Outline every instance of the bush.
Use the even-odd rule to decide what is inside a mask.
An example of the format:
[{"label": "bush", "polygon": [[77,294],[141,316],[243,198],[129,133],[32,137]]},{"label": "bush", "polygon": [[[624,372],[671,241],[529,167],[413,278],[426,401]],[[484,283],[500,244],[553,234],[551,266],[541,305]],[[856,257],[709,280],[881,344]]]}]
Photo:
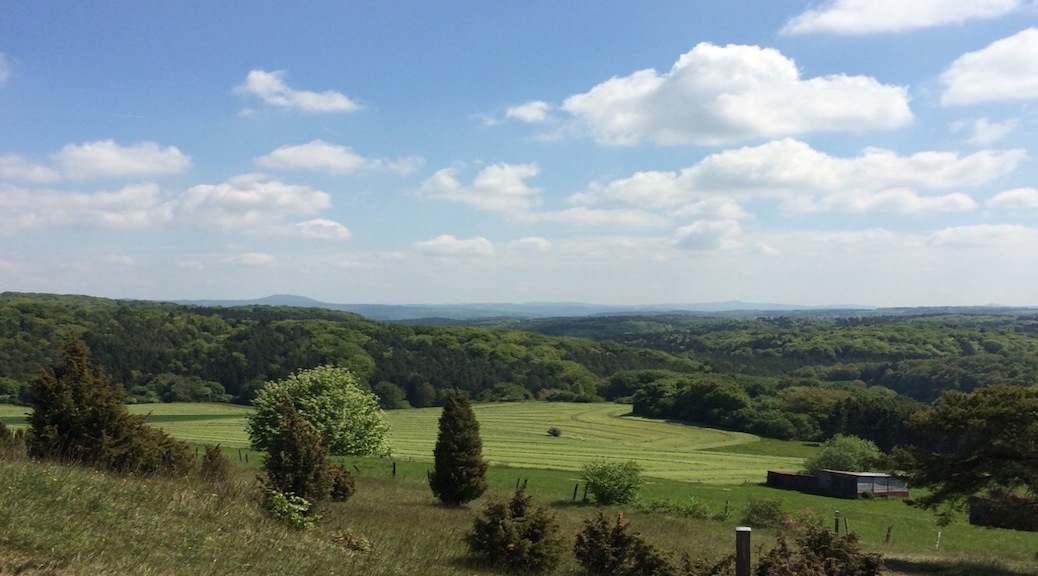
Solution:
[{"label": "bush", "polygon": [[371,543],[368,539],[349,530],[342,530],[333,537],[332,541],[344,549],[351,552],[369,552],[372,547]]},{"label": "bush", "polygon": [[331,478],[328,449],[321,441],[321,437],[307,421],[303,419],[289,398],[284,398],[275,407],[280,423],[278,434],[269,439],[267,455],[263,459],[262,466],[266,476],[265,485],[268,490],[297,496],[313,502],[323,500],[329,495],[331,488]]},{"label": "bush", "polygon": [[61,347],[62,363],[41,373],[31,385],[31,400],[30,432],[26,440],[28,453],[31,457],[84,464],[108,471],[128,473],[181,475],[190,470],[194,464],[188,445],[145,423],[145,417],[129,414],[124,404],[125,392],[123,387],[112,382],[102,369],[92,365],[83,342],[69,341]]},{"label": "bush", "polygon": [[614,525],[600,512],[595,520],[585,519],[583,528],[577,535],[574,551],[577,560],[587,573],[595,575],[628,576],[721,576],[731,574],[735,556],[726,557],[714,565],[702,559],[694,561],[685,555],[679,564],[671,556],[645,540],[637,533],[631,531],[630,522],[624,522],[622,514],[618,515]]},{"label": "bush", "polygon": [[795,539],[796,546],[791,550],[785,539],[780,535],[776,546],[762,557],[755,570],[756,576],[878,576],[883,568],[882,560],[879,554],[864,552],[858,543],[858,536],[855,532],[842,537],[820,525],[807,524],[801,529]]},{"label": "bush", "polygon": [[330,496],[333,501],[338,502],[346,502],[356,492],[355,481],[352,473],[345,466],[333,466],[331,469],[331,489]]},{"label": "bush", "polygon": [[749,502],[740,523],[744,525],[760,528],[783,526],[789,522],[789,516],[785,511],[783,501],[775,499],[754,499]]},{"label": "bush", "polygon": [[711,517],[710,509],[703,503],[690,497],[685,501],[673,501],[668,498],[657,498],[648,503],[639,506],[639,509],[645,512],[661,514],[672,516],[694,519],[706,519]]},{"label": "bush", "polygon": [[557,427],[552,427],[547,430],[547,434],[553,437],[560,437],[562,434],[562,430]]},{"label": "bush", "polygon": [[822,443],[817,453],[805,460],[803,474],[813,475],[822,469],[827,469],[851,471],[868,471],[881,456],[881,452],[874,442],[854,436],[838,434]]},{"label": "bush", "polygon": [[300,530],[312,530],[318,517],[308,515],[312,505],[308,500],[290,493],[285,493],[275,490],[267,490],[265,501],[265,508],[272,517],[280,521],[285,522]]},{"label": "bush", "polygon": [[594,461],[584,465],[581,473],[581,477],[594,497],[596,502],[601,505],[622,504],[630,502],[635,498],[643,483],[641,475],[641,466],[633,461],[621,463],[615,463],[603,461]]},{"label": "bush", "polygon": [[389,428],[377,397],[361,388],[355,376],[348,369],[329,366],[320,366],[309,370],[302,370],[281,381],[267,382],[257,393],[253,403],[257,410],[248,417],[247,430],[253,449],[267,452],[270,444],[279,432],[280,422],[276,407],[285,397],[289,398],[298,412],[320,435],[332,455],[389,455],[390,449],[387,439]]},{"label": "bush", "polygon": [[522,488],[517,490],[510,503],[491,502],[487,504],[481,516],[475,518],[472,532],[465,536],[471,555],[481,560],[511,572],[540,573],[551,571],[559,564],[564,550],[564,545],[558,524],[545,508],[532,505],[530,496]]},{"label": "bush", "polygon": [[223,483],[229,480],[231,476],[233,466],[231,462],[223,453],[219,445],[213,446],[207,445],[201,461],[200,472],[202,479],[209,483],[218,484]]}]

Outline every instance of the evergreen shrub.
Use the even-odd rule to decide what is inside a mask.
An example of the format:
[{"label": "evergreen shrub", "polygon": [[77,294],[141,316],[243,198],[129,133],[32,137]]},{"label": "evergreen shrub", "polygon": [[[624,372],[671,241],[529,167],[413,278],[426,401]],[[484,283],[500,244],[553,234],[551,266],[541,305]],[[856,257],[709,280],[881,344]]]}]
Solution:
[{"label": "evergreen shrub", "polygon": [[566,548],[554,515],[545,508],[533,505],[524,488],[519,488],[509,503],[491,502],[486,505],[481,515],[475,518],[472,531],[466,537],[471,556],[510,572],[527,573],[542,573],[552,571],[559,563]]}]

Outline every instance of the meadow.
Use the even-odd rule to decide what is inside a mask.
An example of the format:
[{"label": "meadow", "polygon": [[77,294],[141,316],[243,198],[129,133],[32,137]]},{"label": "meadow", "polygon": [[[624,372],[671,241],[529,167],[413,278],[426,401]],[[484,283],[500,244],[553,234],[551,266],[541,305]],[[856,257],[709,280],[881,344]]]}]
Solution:
[{"label": "meadow", "polygon": [[[896,501],[835,499],[775,490],[760,485],[768,467],[795,468],[811,446],[625,416],[627,407],[616,404],[476,404],[490,467],[491,492],[467,507],[450,511],[436,506],[426,484],[439,409],[392,411],[394,459],[345,458],[355,468],[359,493],[346,504],[329,504],[320,512],[324,518],[314,533],[294,534],[259,517],[253,509],[258,453],[239,466],[237,494],[220,496],[193,480],[136,482],[50,466],[42,473],[20,466],[0,466],[1,521],[15,528],[0,536],[0,541],[26,563],[12,566],[11,556],[0,553],[0,567],[31,574],[89,574],[106,564],[119,568],[107,573],[130,573],[159,561],[167,564],[151,573],[251,573],[489,574],[465,564],[462,536],[486,500],[506,498],[519,480],[527,481],[537,503],[551,506],[565,533],[571,534],[600,509],[573,499],[579,465],[593,458],[634,459],[644,464],[648,481],[641,491],[641,502],[694,500],[706,506],[716,518],[699,520],[646,512],[634,505],[605,509],[611,516],[621,511],[646,538],[673,552],[714,559],[731,552],[734,531],[752,500],[777,499],[792,517],[831,524],[837,509],[865,546],[889,557],[892,573],[1007,576],[1038,573],[1038,534],[971,527],[962,513],[953,516],[949,525],[939,526],[934,515]],[[156,404],[131,407],[134,412],[149,414],[149,421],[196,445],[221,443],[229,456],[249,452],[243,423],[248,407],[212,404]],[[372,540],[373,554],[347,557],[326,542],[339,530],[349,529]],[[24,426],[24,407],[0,406],[0,422]],[[754,529],[755,554],[772,545],[777,532],[773,529]],[[162,534],[162,550],[148,548],[148,533]],[[561,574],[580,573],[572,558],[562,566]],[[548,427],[559,427],[560,437],[547,435]],[[67,533],[74,517],[75,534]],[[892,525],[892,541],[884,537]]]}]

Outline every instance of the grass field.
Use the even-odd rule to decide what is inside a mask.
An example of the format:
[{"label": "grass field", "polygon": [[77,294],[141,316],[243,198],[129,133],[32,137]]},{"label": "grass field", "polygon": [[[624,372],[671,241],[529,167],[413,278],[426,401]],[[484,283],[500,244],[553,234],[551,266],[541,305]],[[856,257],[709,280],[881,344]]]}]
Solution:
[{"label": "grass field", "polygon": [[[92,574],[101,565],[126,574],[169,557],[168,569],[151,572],[184,574],[289,573],[294,570],[324,573],[341,561],[347,573],[386,574],[478,574],[460,562],[464,552],[461,537],[486,497],[462,510],[446,510],[435,506],[426,483],[439,409],[391,412],[395,460],[351,458],[346,461],[357,467],[358,495],[346,505],[327,508],[318,539],[296,537],[262,523],[243,532],[226,528],[256,522],[251,496],[215,509],[211,494],[178,484],[138,485],[85,473],[0,467],[1,522],[20,527],[0,540],[15,556],[0,554],[0,573],[51,574]],[[1038,534],[973,527],[958,513],[947,526],[938,526],[934,516],[896,501],[835,499],[775,490],[758,485],[770,463],[792,468],[811,446],[627,417],[625,406],[529,403],[476,405],[490,467],[491,497],[505,497],[517,481],[525,479],[538,502],[551,504],[566,533],[571,533],[597,509],[571,502],[577,475],[572,470],[593,457],[638,459],[651,477],[641,492],[642,501],[695,499],[717,514],[729,508],[728,519],[692,520],[642,513],[627,505],[622,511],[646,537],[668,550],[715,558],[730,552],[734,529],[751,500],[778,499],[789,513],[814,518],[831,526],[836,509],[860,535],[863,544],[891,559],[892,574],[923,574],[1007,576],[1038,574]],[[196,444],[221,443],[230,454],[248,445],[243,426],[248,407],[209,404],[155,405],[132,407],[174,435]],[[372,538],[376,554],[345,559],[326,545],[331,532],[347,527]],[[24,407],[0,406],[0,422],[24,426]],[[149,531],[164,533],[162,551],[132,540]],[[774,543],[774,530],[754,530],[755,549]],[[239,470],[243,483],[254,482],[258,457]],[[200,508],[201,516],[182,519],[190,510],[167,505],[170,497],[184,506]],[[71,508],[59,510],[46,504],[59,494]],[[104,528],[114,518],[129,518],[115,531]],[[560,573],[580,573],[570,559]],[[563,432],[557,439],[546,434],[553,425]],[[885,543],[887,527],[893,525],[893,541]],[[68,534],[70,513],[77,518],[73,532]],[[231,555],[219,552],[229,547],[241,550]],[[130,539],[131,543],[114,544],[116,538]],[[940,531],[941,547],[934,549]]]},{"label": "grass field", "polygon": [[[618,461],[635,460],[644,467],[646,476],[676,480],[720,484],[764,481],[767,469],[796,469],[802,461],[805,449],[798,443],[766,441],[749,434],[708,429],[628,416],[630,406],[612,404],[528,403],[475,404],[474,410],[480,423],[485,458],[493,465],[575,471],[591,460],[602,459]],[[248,407],[224,404],[150,404],[130,406],[132,413],[148,414],[148,421],[193,444],[220,444],[225,448],[247,448],[249,443],[243,426]],[[391,429],[390,439],[395,458],[420,462],[431,461],[440,413],[440,408],[387,411]],[[24,423],[24,408],[0,406],[0,419],[11,424]],[[562,432],[557,438],[546,431],[554,426]]]}]

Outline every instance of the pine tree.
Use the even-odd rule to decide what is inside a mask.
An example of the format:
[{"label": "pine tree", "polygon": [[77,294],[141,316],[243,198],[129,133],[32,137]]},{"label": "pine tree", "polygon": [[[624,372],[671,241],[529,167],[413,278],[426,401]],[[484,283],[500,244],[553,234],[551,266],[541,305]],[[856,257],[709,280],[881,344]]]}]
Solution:
[{"label": "pine tree", "polygon": [[278,434],[272,439],[268,446],[268,452],[263,461],[263,468],[266,475],[266,486],[269,490],[297,496],[312,502],[323,500],[329,496],[332,480],[328,449],[322,442],[321,437],[308,422],[304,420],[289,398],[285,397],[275,407],[280,422]]},{"label": "pine tree", "polygon": [[445,506],[458,506],[473,500],[483,494],[487,487],[485,478],[487,464],[482,457],[482,444],[479,432],[479,426],[467,397],[463,393],[455,391],[447,397],[439,423],[439,431],[434,451],[435,469],[429,476],[429,482],[433,493]]}]

